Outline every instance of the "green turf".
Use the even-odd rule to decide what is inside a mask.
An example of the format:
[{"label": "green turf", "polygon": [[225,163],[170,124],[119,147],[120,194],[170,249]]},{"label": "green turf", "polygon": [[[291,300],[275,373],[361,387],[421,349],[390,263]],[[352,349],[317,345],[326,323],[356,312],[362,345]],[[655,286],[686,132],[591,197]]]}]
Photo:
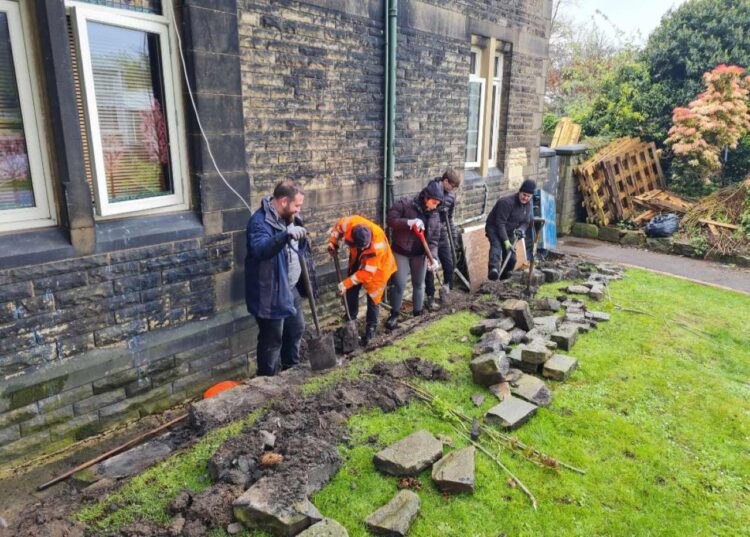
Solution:
[{"label": "green turf", "polygon": [[[445,498],[432,487],[428,471],[420,476],[422,509],[409,535],[416,536],[674,535],[749,535],[750,512],[750,297],[637,270],[629,270],[625,280],[613,283],[608,298],[590,307],[611,313],[613,321],[581,337],[570,355],[579,358],[579,368],[566,383],[551,383],[553,403],[515,433],[519,439],[588,472],[583,476],[564,471],[558,474],[502,452],[499,458],[535,493],[540,509],[533,511],[525,494],[509,485],[507,475],[485,456],[477,453],[476,494]],[[312,499],[322,513],[342,523],[352,536],[367,535],[363,519],[397,493],[397,479],[376,473],[371,456],[384,446],[420,428],[451,437],[456,448],[466,445],[448,423],[436,417],[423,403],[414,403],[391,414],[374,411],[350,419],[351,440],[339,448],[345,463],[335,479]],[[492,394],[472,384],[468,364],[474,339],[467,331],[479,318],[466,312],[447,316],[437,322],[306,386],[308,392],[319,390],[345,376],[359,376],[377,359],[397,360],[417,356],[441,363],[452,373],[450,382],[422,382],[423,386],[462,412],[478,417],[495,403]],[[195,449],[168,460],[136,478],[122,490],[77,515],[97,530],[112,530],[135,518],[166,522],[165,506],[183,486],[199,490],[209,485],[204,463],[223,440],[241,429],[233,426],[207,436]],[[481,408],[475,408],[468,398],[478,391],[487,397]],[[541,294],[555,296],[563,283],[544,287]]]}]

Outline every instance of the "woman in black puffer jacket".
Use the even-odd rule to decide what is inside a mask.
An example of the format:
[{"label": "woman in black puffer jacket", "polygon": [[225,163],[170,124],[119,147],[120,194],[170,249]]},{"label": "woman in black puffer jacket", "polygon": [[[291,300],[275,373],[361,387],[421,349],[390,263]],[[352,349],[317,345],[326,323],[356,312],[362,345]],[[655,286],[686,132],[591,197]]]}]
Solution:
[{"label": "woman in black puffer jacket", "polygon": [[[399,199],[387,212],[387,225],[392,231],[392,249],[399,269],[391,279],[390,303],[392,312],[385,325],[388,330],[396,327],[405,289],[410,275],[412,279],[413,295],[413,315],[421,315],[424,299],[424,286],[426,270],[437,270],[437,253],[441,229],[437,208],[443,200],[444,194],[442,186],[439,182],[430,182],[416,197]],[[430,266],[417,231],[424,231],[431,254],[436,261],[434,266]]]}]

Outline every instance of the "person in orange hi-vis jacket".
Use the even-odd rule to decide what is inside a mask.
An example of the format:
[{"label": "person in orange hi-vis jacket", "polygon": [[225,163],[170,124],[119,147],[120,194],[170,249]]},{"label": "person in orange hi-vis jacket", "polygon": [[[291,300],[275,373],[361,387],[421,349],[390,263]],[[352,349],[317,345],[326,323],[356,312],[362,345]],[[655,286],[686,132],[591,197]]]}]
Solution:
[{"label": "person in orange hi-vis jacket", "polygon": [[348,272],[348,277],[339,283],[339,295],[345,295],[352,317],[356,320],[358,309],[360,287],[364,287],[367,295],[366,329],[361,343],[365,346],[375,336],[379,315],[379,307],[389,279],[397,269],[396,262],[383,229],[373,222],[359,215],[353,215],[340,218],[330,231],[328,251],[333,255],[338,255],[339,240],[343,239],[350,249]]}]

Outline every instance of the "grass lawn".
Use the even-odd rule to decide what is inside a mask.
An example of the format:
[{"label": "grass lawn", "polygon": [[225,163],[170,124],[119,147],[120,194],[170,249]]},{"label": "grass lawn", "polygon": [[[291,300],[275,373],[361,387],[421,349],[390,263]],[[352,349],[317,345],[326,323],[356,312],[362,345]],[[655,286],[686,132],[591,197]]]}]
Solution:
[{"label": "grass lawn", "polygon": [[[508,484],[508,476],[483,454],[476,453],[476,494],[444,498],[432,485],[428,470],[420,475],[422,508],[409,536],[675,535],[750,535],[750,297],[637,270],[628,270],[626,279],[611,284],[611,298],[591,307],[612,313],[612,321],[581,337],[570,355],[579,358],[579,368],[566,383],[552,383],[553,402],[514,434],[524,442],[588,472],[583,476],[564,470],[557,474],[501,451],[500,459],[532,490],[540,506],[534,512],[525,494]],[[452,437],[455,448],[467,445],[446,422],[434,416],[424,404],[416,402],[393,413],[372,412],[351,418],[351,442],[339,448],[345,463],[335,479],[312,499],[322,513],[342,523],[353,536],[368,535],[362,520],[395,494],[397,479],[376,473],[371,459],[377,450],[420,428]],[[464,413],[479,417],[497,401],[488,391],[472,384],[468,365],[474,338],[466,335],[478,317],[467,312],[447,317],[308,386],[316,390],[342,376],[357,375],[377,360],[418,356],[441,363],[452,373],[450,382],[425,382],[421,385]],[[169,460],[142,475],[108,500],[79,514],[80,518],[110,529],[141,511],[150,519],[167,520],[162,510],[182,485],[208,486],[204,463],[217,444],[216,438],[193,451]],[[479,391],[487,396],[482,408],[475,408],[468,397]],[[541,292],[554,297],[563,283],[546,286]],[[122,507],[112,515],[103,515],[113,502]],[[364,441],[376,434],[375,446]]]}]

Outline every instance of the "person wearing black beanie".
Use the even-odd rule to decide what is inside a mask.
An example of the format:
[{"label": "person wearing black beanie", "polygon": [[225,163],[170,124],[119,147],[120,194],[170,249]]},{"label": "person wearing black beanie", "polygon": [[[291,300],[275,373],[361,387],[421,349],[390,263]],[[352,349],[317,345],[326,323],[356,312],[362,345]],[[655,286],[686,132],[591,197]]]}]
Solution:
[{"label": "person wearing black beanie", "polygon": [[[511,235],[522,239],[531,221],[531,199],[536,189],[536,183],[530,179],[525,179],[517,193],[512,193],[500,198],[493,207],[486,221],[485,232],[490,244],[488,279],[493,280],[509,278],[516,262],[516,256],[510,239]],[[511,256],[501,274],[499,269],[508,256]]]}]

